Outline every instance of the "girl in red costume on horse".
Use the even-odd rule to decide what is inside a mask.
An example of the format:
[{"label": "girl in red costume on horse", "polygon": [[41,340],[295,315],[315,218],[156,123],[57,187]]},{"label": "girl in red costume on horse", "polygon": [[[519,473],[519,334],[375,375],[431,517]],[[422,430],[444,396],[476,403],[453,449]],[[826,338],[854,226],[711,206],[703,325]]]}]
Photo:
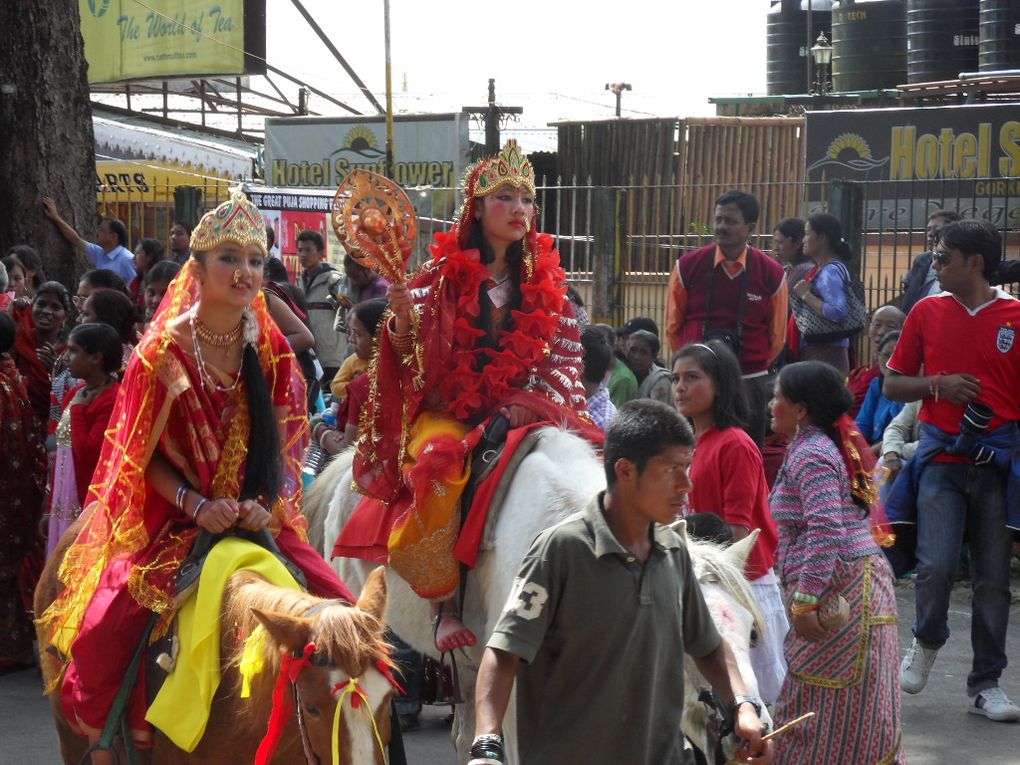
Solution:
[{"label": "girl in red costume on horse", "polygon": [[[125,373],[74,543],[65,552],[58,576],[65,587],[39,621],[39,628],[68,662],[59,691],[65,715],[73,727],[96,743],[141,635],[155,612],[154,638],[166,633],[176,609],[175,577],[201,529],[217,535],[235,526],[256,532],[268,527],[282,552],[298,565],[315,595],[355,599],[306,540],[305,523],[300,511],[300,462],[308,437],[304,381],[291,349],[270,316],[261,290],[267,246],[261,212],[238,191],[230,200],[204,216],[191,235],[191,258],[169,289]],[[126,714],[136,744],[151,745],[152,729],[145,719],[145,681],[139,677]],[[92,765],[115,762],[111,751],[94,751]]]},{"label": "girl in red costume on horse", "polygon": [[475,539],[458,539],[461,518],[460,499],[468,479],[470,457],[486,423],[500,414],[514,430],[543,423],[567,427],[600,444],[602,434],[587,415],[585,393],[580,377],[582,354],[578,323],[566,292],[565,277],[551,236],[536,233],[537,211],[533,168],[513,140],[499,154],[470,167],[467,174],[464,205],[451,232],[436,235],[431,260],[404,284],[393,284],[387,292],[390,308],[378,335],[378,351],[370,371],[372,385],[362,419],[353,471],[358,490],[367,495],[341,533],[333,554],[388,562],[416,593],[436,603],[436,646],[441,652],[475,644],[476,636],[463,625],[455,605],[464,542],[477,545]]}]

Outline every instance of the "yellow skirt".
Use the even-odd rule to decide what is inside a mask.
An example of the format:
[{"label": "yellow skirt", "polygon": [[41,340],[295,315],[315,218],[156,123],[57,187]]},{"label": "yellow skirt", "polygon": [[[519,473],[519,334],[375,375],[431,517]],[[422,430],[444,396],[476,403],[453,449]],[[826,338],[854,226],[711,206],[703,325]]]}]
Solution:
[{"label": "yellow skirt", "polygon": [[453,555],[460,527],[460,499],[468,479],[469,469],[467,448],[464,442],[468,427],[452,419],[433,412],[426,412],[419,416],[412,427],[406,461],[403,466],[404,483],[413,496],[408,508],[396,521],[388,538],[389,563],[420,597],[436,600],[445,600],[454,594],[459,583],[459,565]]}]

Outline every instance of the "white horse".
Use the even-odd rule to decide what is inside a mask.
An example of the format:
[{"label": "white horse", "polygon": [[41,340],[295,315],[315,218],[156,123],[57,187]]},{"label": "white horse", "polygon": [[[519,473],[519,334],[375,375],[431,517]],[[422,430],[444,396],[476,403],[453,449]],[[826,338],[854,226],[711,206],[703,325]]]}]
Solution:
[{"label": "white horse", "polygon": [[[588,443],[570,433],[551,427],[538,430],[539,443],[521,462],[503,502],[503,510],[489,520],[476,567],[469,573],[461,618],[479,639],[475,647],[457,651],[457,663],[464,704],[457,707],[451,735],[462,761],[466,761],[474,730],[474,685],[484,647],[506,603],[516,571],[535,537],[543,530],[581,510],[607,485],[603,465]],[[750,692],[758,693],[748,655],[754,597],[741,573],[754,539],[732,548],[730,552],[712,556],[694,568],[708,579],[702,585],[714,617],[733,649]],[[336,457],[310,487],[304,501],[311,543],[329,559],[334,541],[362,497],[351,489],[353,451],[348,451]],[[387,622],[400,637],[421,652],[438,658],[431,628],[430,603],[414,594],[401,578],[388,569],[389,604]],[[330,563],[348,585],[356,591],[375,565],[358,559],[337,558]],[[504,722],[508,763],[518,763],[515,735],[516,725],[515,704],[512,698]],[[685,714],[685,732],[695,743],[705,741],[705,733],[697,727],[705,718],[694,709]],[[686,705],[698,705],[695,675],[687,669]],[[738,600],[727,596],[736,579],[744,585]],[[692,544],[692,553],[705,547]]]}]

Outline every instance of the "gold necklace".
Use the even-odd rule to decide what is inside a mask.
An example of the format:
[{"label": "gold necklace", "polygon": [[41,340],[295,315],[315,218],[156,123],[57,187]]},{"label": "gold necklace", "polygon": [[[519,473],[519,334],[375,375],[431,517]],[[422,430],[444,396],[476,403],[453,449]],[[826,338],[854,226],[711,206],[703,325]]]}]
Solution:
[{"label": "gold necklace", "polygon": [[202,320],[195,315],[195,326],[198,337],[201,341],[213,347],[222,348],[228,348],[236,345],[242,336],[244,323],[243,318],[235,328],[225,333],[216,333],[209,328]]},{"label": "gold necklace", "polygon": [[221,392],[230,392],[236,389],[241,382],[243,369],[239,368],[231,385],[225,386],[219,385],[206,366],[199,341],[200,332],[196,312],[192,311],[190,314],[190,324],[192,332],[192,339],[195,352],[196,362],[200,377],[206,385]]}]

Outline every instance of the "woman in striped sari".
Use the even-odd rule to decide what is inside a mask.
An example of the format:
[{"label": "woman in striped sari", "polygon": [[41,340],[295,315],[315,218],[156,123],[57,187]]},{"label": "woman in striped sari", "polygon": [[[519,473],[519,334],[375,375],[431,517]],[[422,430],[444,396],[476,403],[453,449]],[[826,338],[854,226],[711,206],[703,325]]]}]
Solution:
[{"label": "woman in striped sari", "polygon": [[[776,762],[792,765],[807,763],[888,764],[905,762],[901,734],[895,594],[892,573],[878,545],[892,541],[879,517],[871,452],[847,413],[854,400],[836,369],[814,361],[792,364],[781,371],[771,404],[772,430],[792,438],[769,502],[779,533],[779,567],[792,622],[784,647],[789,670],[773,715],[779,724],[813,710],[817,716],[776,739]],[[839,595],[848,602],[849,619],[837,627],[828,618]]]}]

